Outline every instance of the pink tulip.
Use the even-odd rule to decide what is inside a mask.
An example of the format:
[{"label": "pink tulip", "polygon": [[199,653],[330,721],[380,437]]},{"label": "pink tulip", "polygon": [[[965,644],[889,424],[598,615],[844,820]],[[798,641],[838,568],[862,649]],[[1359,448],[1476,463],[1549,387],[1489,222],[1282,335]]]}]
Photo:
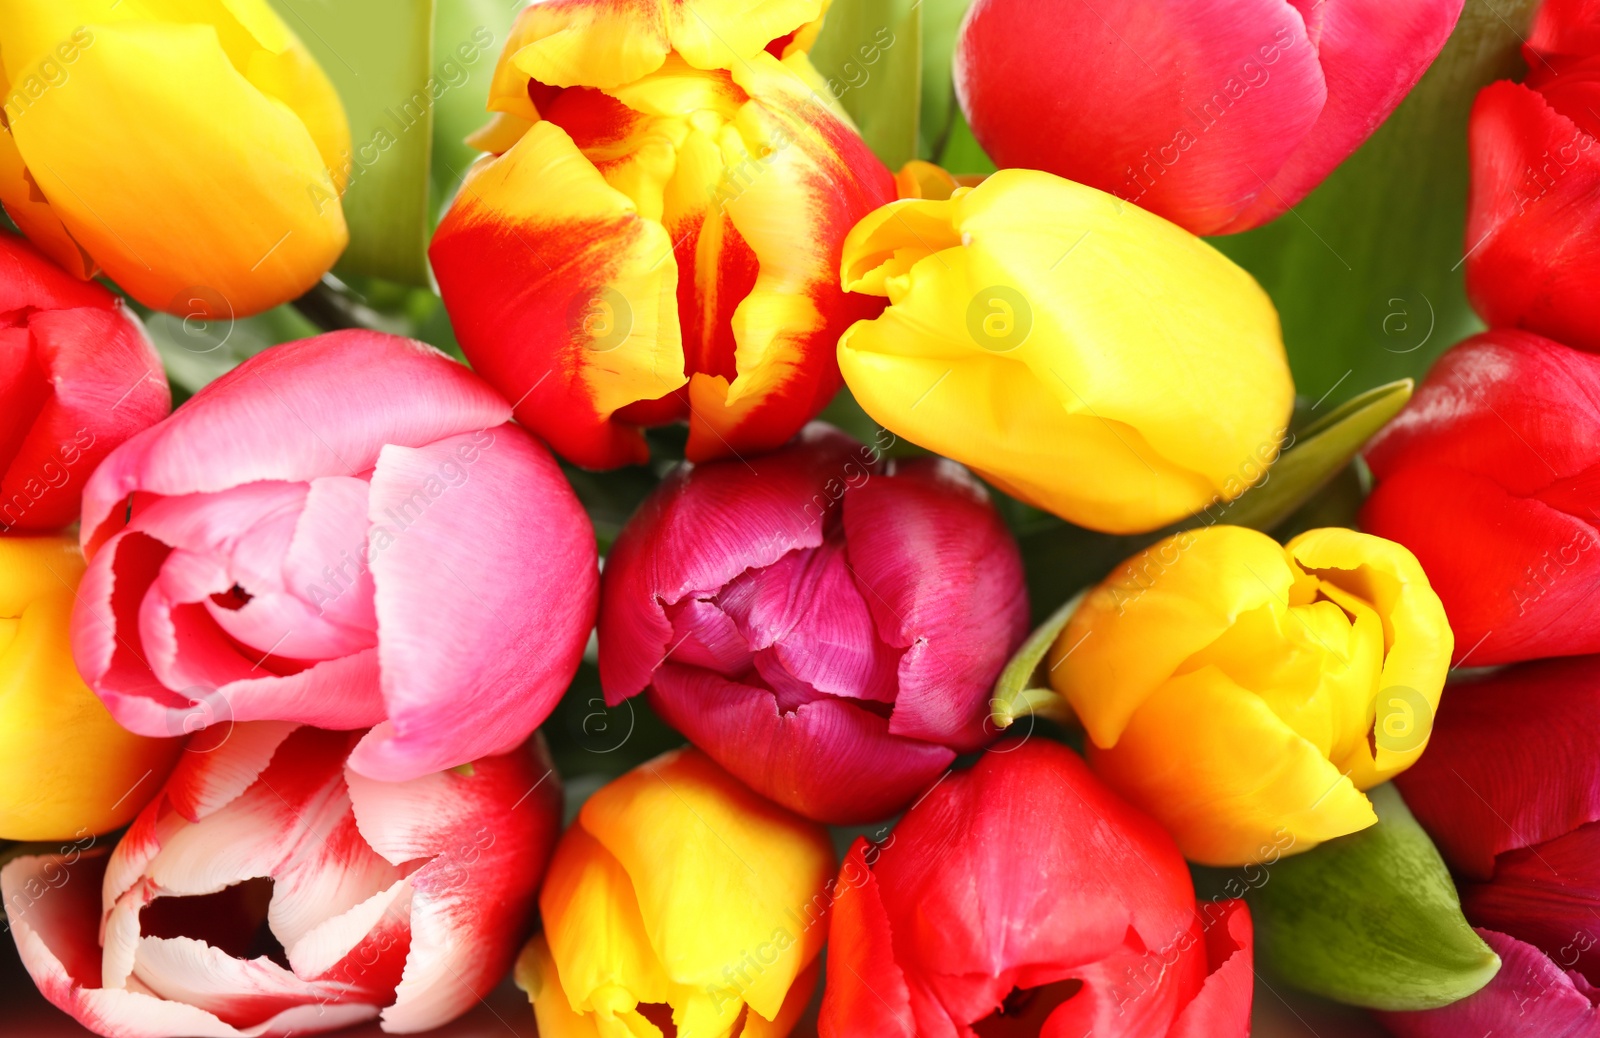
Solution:
[{"label": "pink tulip", "polygon": [[285,1036],[329,1030],[376,1017],[393,1034],[437,1027],[464,1012],[500,981],[531,924],[537,890],[559,829],[562,798],[542,741],[477,761],[471,767],[391,784],[364,778],[346,765],[357,736],[272,721],[216,727],[195,737],[158,798],[143,811],[109,857],[94,850],[13,859],[0,873],[0,886],[23,963],[46,999],[107,1038]]},{"label": "pink tulip", "polygon": [[1028,610],[1019,551],[979,483],[953,462],[932,458],[888,461],[828,426],[813,424],[791,445],[770,455],[679,467],[645,503],[619,537],[604,569],[599,664],[606,700],[613,705],[646,689],[651,706],[720,764],[763,795],[815,820],[844,824],[883,817],[906,805],[960,754],[980,748],[996,734],[987,722],[992,682],[1027,632]]},{"label": "pink tulip", "polygon": [[1157,0],[1135,3],[1106,0],[976,0],[965,17],[954,66],[957,94],[978,139],[999,166],[1037,168],[1110,192],[1200,234],[1235,233],[1265,223],[1300,201],[1384,121],[1435,59],[1459,17],[1464,0]]},{"label": "pink tulip", "polygon": [[166,416],[170,407],[170,394],[160,359],[137,319],[117,297],[96,283],[80,281],[55,266],[24,239],[0,231],[0,530],[48,531],[65,527],[77,518],[84,483],[101,459],[123,441]]},{"label": "pink tulip", "polygon": [[400,781],[514,748],[546,717],[574,675],[597,608],[596,549],[588,519],[545,446],[509,422],[511,405],[469,370],[421,343],[370,332],[339,332],[269,349],[209,386],[162,423],[127,442],[104,462],[85,489],[82,540],[90,561],[73,619],[73,650],[81,673],[122,725],[144,735],[174,735],[223,720],[283,720],[340,730],[373,728],[351,755],[352,770],[374,779]]}]

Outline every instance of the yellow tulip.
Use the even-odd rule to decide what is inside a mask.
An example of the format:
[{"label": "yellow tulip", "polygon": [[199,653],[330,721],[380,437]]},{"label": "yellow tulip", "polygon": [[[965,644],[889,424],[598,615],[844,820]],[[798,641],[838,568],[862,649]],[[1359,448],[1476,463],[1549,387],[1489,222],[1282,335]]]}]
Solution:
[{"label": "yellow tulip", "polygon": [[946,198],[906,198],[882,207],[858,223],[843,245],[842,284],[848,290],[889,298],[883,316],[853,325],[839,342],[838,357],[845,381],[869,416],[900,436],[962,462],[1014,496],[1083,526],[1120,533],[1152,530],[1242,492],[1276,454],[1292,407],[1293,389],[1276,312],[1265,293],[1247,273],[1188,231],[1105,193],[1042,172],[1003,170],[974,188],[957,188]]},{"label": "yellow tulip", "polygon": [[181,739],[147,739],[123,730],[81,680],[73,662],[69,633],[76,588],[86,566],[74,537],[0,537],[0,840],[64,840],[110,831],[128,823],[160,789],[181,748]]},{"label": "yellow tulip", "polygon": [[4,132],[0,132],[0,200],[20,229],[64,268],[85,279],[102,271],[143,304],[187,315],[227,318],[255,313],[298,296],[314,284],[342,252],[348,237],[339,197],[345,183],[350,132],[339,99],[320,68],[265,0],[0,0],[0,96],[4,96]]},{"label": "yellow tulip", "polygon": [[517,964],[517,982],[530,995],[542,1038],[657,1038],[673,1032],[680,1038],[781,1038],[793,1027],[815,988],[827,928],[825,891],[836,862],[825,830],[755,795],[695,749],[684,749],[645,764],[594,793],[558,845],[539,899],[545,931],[528,944]]},{"label": "yellow tulip", "polygon": [[1377,819],[1364,791],[1407,769],[1424,751],[1454,644],[1443,607],[1413,554],[1393,542],[1340,527],[1308,531],[1281,547],[1265,534],[1239,527],[1216,526],[1174,535],[1126,562],[1087,595],[1051,650],[1051,684],[1066,698],[1089,734],[1089,763],[1119,792],[1163,823],[1189,859],[1209,865],[1238,865],[1308,850],[1320,842],[1365,828]]}]

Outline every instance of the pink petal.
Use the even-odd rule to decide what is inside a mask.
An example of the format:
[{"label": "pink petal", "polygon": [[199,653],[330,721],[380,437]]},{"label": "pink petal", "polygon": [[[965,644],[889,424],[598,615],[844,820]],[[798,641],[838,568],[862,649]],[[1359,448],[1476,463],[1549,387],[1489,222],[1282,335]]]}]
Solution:
[{"label": "pink petal", "polygon": [[601,599],[599,668],[607,702],[614,705],[644,689],[674,643],[674,631],[662,608],[696,596],[710,597],[746,570],[770,566],[791,550],[821,545],[825,517],[831,513],[851,474],[864,475],[863,447],[828,426],[812,425],[789,447],[744,461],[679,466],[651,495],[621,533],[607,558]]},{"label": "pink petal", "polygon": [[824,698],[800,706],[792,712],[781,712],[771,692],[728,680],[706,671],[669,663],[657,670],[648,701],[666,721],[759,793],[810,818],[837,824],[855,824],[883,818],[908,803],[942,773],[956,755],[944,747],[890,735],[888,721],[847,700]]},{"label": "pink petal", "polygon": [[1536,662],[1506,668],[1474,681],[1453,683],[1441,702],[1426,753],[1396,781],[1408,805],[1453,868],[1480,880],[1493,876],[1497,854],[1538,845],[1600,818],[1600,756],[1593,751],[1600,742],[1600,655]]},{"label": "pink petal", "polygon": [[1600,1014],[1595,1009],[1600,993],[1576,973],[1565,973],[1540,950],[1493,930],[1478,929],[1478,933],[1501,958],[1501,968],[1485,987],[1466,998],[1442,1008],[1416,1012],[1382,1012],[1374,1014],[1395,1038],[1475,1038],[1486,1034],[1498,1038],[1597,1038],[1600,1034]]},{"label": "pink petal", "polygon": [[1324,4],[1314,1],[1295,5],[1314,19],[1317,54],[1326,82],[1327,101],[1309,132],[1249,208],[1237,216],[1221,233],[1240,231],[1268,222],[1304,198],[1367,139],[1407,95],[1440,52],[1460,16],[1464,0],[1427,0],[1399,5],[1380,0],[1340,0]]},{"label": "pink petal", "polygon": [[1504,933],[1558,956],[1561,966],[1583,973],[1592,983],[1600,978],[1600,951],[1593,940],[1580,939],[1600,910],[1600,823],[1591,823],[1536,846],[1508,852],[1498,857],[1493,878],[1488,883],[1468,882],[1461,886],[1463,911],[1473,924]]},{"label": "pink petal", "polygon": [[431,859],[412,875],[411,942],[404,978],[383,1017],[385,1031],[405,1033],[429,1029],[457,1016],[493,988],[509,968],[533,914],[536,894],[559,830],[562,801],[559,782],[541,738],[537,737],[511,752],[474,761],[470,775],[445,771],[398,783],[377,782],[349,767],[346,775],[358,825],[369,844],[392,861]]},{"label": "pink petal", "polygon": [[360,476],[372,468],[385,444],[417,447],[456,435],[499,426],[510,418],[509,404],[468,369],[422,343],[372,331],[341,331],[269,348],[209,385],[166,421],[130,439],[101,465],[85,488],[82,538],[91,551],[115,529],[105,524],[130,493],[138,491],[168,496],[218,491],[262,480],[306,481],[325,475]]},{"label": "pink petal", "polygon": [[507,425],[486,432],[452,437],[418,448],[384,448],[373,474],[369,503],[371,567],[375,581],[383,696],[389,719],[369,733],[351,756],[351,769],[375,779],[401,781],[515,748],[545,719],[574,676],[595,619],[598,578],[596,549],[590,521],[548,450],[518,427]]},{"label": "pink petal", "polygon": [[992,684],[1028,631],[1029,608],[1019,549],[980,485],[960,466],[941,458],[894,462],[887,473],[844,495],[843,512],[850,567],[885,643],[909,647],[899,663],[899,689],[889,731],[970,751],[991,740],[995,732],[987,723]]}]

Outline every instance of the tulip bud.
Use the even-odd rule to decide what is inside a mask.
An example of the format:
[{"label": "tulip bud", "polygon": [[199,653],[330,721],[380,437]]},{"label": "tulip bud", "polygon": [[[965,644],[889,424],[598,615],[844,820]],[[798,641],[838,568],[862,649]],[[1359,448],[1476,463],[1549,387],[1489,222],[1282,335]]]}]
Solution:
[{"label": "tulip bud", "polygon": [[74,539],[62,537],[0,537],[0,840],[63,840],[107,832],[126,824],[157,791],[182,746],[178,740],[141,738],[120,727],[84,684],[73,665],[69,641],[70,615],[84,563]]},{"label": "tulip bud", "polygon": [[71,854],[15,858],[0,873],[0,886],[22,961],[47,999],[107,1038],[306,1034],[377,1018],[392,1033],[427,1031],[465,1012],[501,980],[529,924],[539,881],[560,825],[561,794],[540,741],[459,769],[392,784],[364,779],[345,765],[356,735],[264,721],[209,730],[193,739],[156,802],[147,807],[110,855]]},{"label": "tulip bud", "polygon": [[97,284],[77,281],[53,265],[25,240],[0,232],[0,530],[49,531],[76,521],[84,482],[103,458],[121,442],[164,417],[170,408],[170,395],[160,358],[137,320],[116,297]]},{"label": "tulip bud", "polygon": [[1007,1036],[1109,1034],[1177,1038],[1243,1038],[1248,1035],[1253,976],[1251,914],[1239,899],[1197,904],[1189,873],[1169,835],[1095,779],[1077,756],[1056,743],[1012,740],[984,754],[970,771],[952,773],[912,808],[881,845],[857,839],[830,891],[835,899],[819,1032],[823,1038],[947,1035]]},{"label": "tulip bud", "polygon": [[1593,931],[1600,906],[1600,682],[1600,656],[1521,664],[1453,685],[1437,719],[1429,752],[1397,782],[1418,820],[1426,827],[1458,878],[1464,913],[1505,962],[1496,978],[1479,993],[1440,1010],[1385,1016],[1385,1023],[1396,1035],[1429,1038],[1482,1033],[1544,1035],[1591,1033],[1600,1000],[1600,943]]},{"label": "tulip bud", "polygon": [[826,426],[813,425],[794,445],[759,458],[680,467],[646,501],[618,538],[604,568],[598,668],[609,704],[646,690],[654,710],[756,791],[810,818],[841,824],[883,818],[911,801],[961,753],[978,749],[995,734],[987,723],[991,687],[1011,652],[1026,635],[1028,610],[1019,551],[981,486],[956,464],[940,459],[889,460]]},{"label": "tulip bud", "polygon": [[558,846],[538,901],[545,931],[526,946],[516,968],[517,983],[530,995],[541,1034],[555,1038],[589,1035],[758,1035],[782,1038],[792,1029],[815,989],[827,927],[825,887],[836,861],[826,831],[755,795],[694,749],[667,753],[612,782],[591,796]]},{"label": "tulip bud", "polygon": [[1471,338],[1448,351],[1434,365],[1405,410],[1368,445],[1365,455],[1377,482],[1361,513],[1362,528],[1400,543],[1416,554],[1443,602],[1456,635],[1458,659],[1477,665],[1600,651],[1600,604],[1589,593],[1600,569],[1600,537],[1594,529],[1600,494],[1589,473],[1600,463],[1600,419],[1592,403],[1600,397],[1600,358],[1521,331],[1496,330]]},{"label": "tulip bud", "polygon": [[1449,663],[1452,639],[1443,609],[1415,558],[1399,545],[1343,528],[1311,530],[1281,547],[1264,534],[1240,527],[1214,526],[1175,535],[1129,560],[1089,593],[1051,650],[1051,684],[1067,698],[1090,735],[1090,766],[1116,790],[1161,821],[1190,860],[1212,865],[1238,865],[1310,849],[1324,840],[1363,829],[1377,818],[1362,792],[1411,766],[1424,749]]},{"label": "tulip bud", "polygon": [[1001,167],[1039,168],[1133,201],[1199,234],[1232,233],[1264,224],[1299,202],[1383,122],[1440,52],[1463,7],[1463,0],[1420,0],[1398,5],[1377,0],[1306,3],[1296,0],[1159,0],[1150,4],[1060,3],[1053,0],[977,0],[968,11],[957,44],[954,78],[958,98],[979,142]]},{"label": "tulip bud", "polygon": [[1595,13],[1586,0],[1545,0],[1523,51],[1530,70],[1522,84],[1500,81],[1481,90],[1473,107],[1469,127],[1471,185],[1464,248],[1467,291],[1475,308],[1491,326],[1524,328],[1582,349],[1600,350],[1600,209],[1592,201],[1600,186],[1600,111],[1593,84],[1600,73],[1600,38],[1594,33]]},{"label": "tulip bud", "polygon": [[598,578],[592,525],[548,450],[510,420],[509,404],[469,370],[422,343],[372,332],[348,330],[272,347],[212,383],[167,419],[123,444],[96,470],[84,492],[82,541],[91,558],[72,624],[79,670],[121,724],[144,735],[174,735],[228,721],[283,720],[341,730],[372,727],[351,756],[351,769],[370,778],[396,782],[514,749],[546,718],[577,669],[595,614]]},{"label": "tulip bud", "polygon": [[[892,175],[870,152],[795,44],[782,61],[760,47],[800,25],[817,3],[766,3],[753,13],[732,2],[690,7],[573,2],[530,5],[523,13],[498,67],[489,105],[501,115],[477,140],[492,155],[473,167],[429,250],[460,344],[475,368],[516,403],[516,416],[568,460],[594,469],[648,461],[642,427],[687,419],[689,457],[695,461],[770,450],[787,441],[826,404],[840,386],[834,346],[850,323],[881,310],[881,302],[839,290],[837,274],[843,236],[857,220],[896,194]],[[728,40],[751,53],[724,66]]]},{"label": "tulip bud", "polygon": [[1245,491],[1275,458],[1292,409],[1293,389],[1276,312],[1257,282],[1210,246],[1158,217],[1092,189],[1035,171],[1007,170],[943,200],[904,200],[880,209],[856,226],[844,244],[843,281],[847,289],[889,297],[882,317],[854,325],[839,342],[839,362],[847,384],[868,414],[901,436],[968,465],[1010,494],[1085,527],[1120,533],[1150,531]]},{"label": "tulip bud", "polygon": [[102,271],[137,300],[157,310],[222,319],[252,314],[299,296],[316,282],[341,254],[348,237],[339,198],[345,183],[349,133],[341,102],[319,67],[265,0],[239,0],[200,6],[178,0],[104,4],[103,0],[53,0],[14,6],[0,26],[1,83],[10,82],[0,129],[0,203],[29,238],[69,272],[86,279]]}]

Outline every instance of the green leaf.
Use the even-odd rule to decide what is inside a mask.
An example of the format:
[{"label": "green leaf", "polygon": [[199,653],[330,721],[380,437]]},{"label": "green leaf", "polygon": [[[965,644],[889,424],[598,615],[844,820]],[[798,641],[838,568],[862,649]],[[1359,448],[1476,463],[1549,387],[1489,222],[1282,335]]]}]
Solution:
[{"label": "green leaf", "polygon": [[1188,528],[1220,522],[1266,531],[1274,529],[1349,465],[1361,447],[1404,407],[1412,395],[1413,382],[1408,378],[1370,390],[1342,404],[1295,435],[1295,440],[1269,469],[1264,480],[1227,505],[1208,510],[1179,525]]},{"label": "green leaf", "polygon": [[1045,665],[1049,652],[1085,595],[1081,592],[1061,607],[1033,631],[1009,661],[995,684],[991,699],[991,718],[997,729],[1004,730],[1021,717],[1031,715],[1044,716],[1064,724],[1076,722],[1070,705],[1050,686],[1048,670]]},{"label": "green leaf", "polygon": [[958,175],[988,175],[996,172],[997,167],[977,141],[963,113],[957,107],[953,110],[951,127],[943,149],[936,161],[950,173]]},{"label": "green leaf", "polygon": [[959,27],[973,0],[922,0],[922,70],[919,156],[935,161],[943,150],[959,110],[953,88],[952,65]]},{"label": "green leaf", "polygon": [[286,22],[307,46],[341,95],[350,126],[349,184],[342,201],[351,241],[335,270],[343,274],[374,276],[409,285],[424,286],[429,282],[425,251],[430,225],[430,164],[436,95],[445,81],[432,66],[433,0],[342,0],[332,4],[316,0],[270,0]]},{"label": "green leaf", "polygon": [[830,90],[850,115],[873,152],[893,171],[917,156],[922,63],[922,0],[856,0],[832,6],[809,56]]},{"label": "green leaf", "polygon": [[1258,957],[1288,982],[1305,990],[1351,1004],[1391,1011],[1430,1009],[1449,1004],[1480,990],[1497,972],[1501,962],[1464,919],[1454,885],[1440,855],[1390,783],[1368,791],[1380,820],[1366,830],[1330,841],[1310,851],[1261,866],[1248,896],[1255,924]]},{"label": "green leaf", "polygon": [[1466,302],[1462,271],[1467,181],[1466,129],[1469,110],[1481,85],[1522,72],[1518,49],[1538,0],[1484,0],[1466,4],[1457,28],[1437,61],[1410,95],[1373,137],[1292,211],[1263,228],[1210,241],[1256,276],[1279,307],[1296,386],[1312,399],[1331,391],[1333,403],[1399,377],[1419,377],[1442,350],[1481,327]]}]

